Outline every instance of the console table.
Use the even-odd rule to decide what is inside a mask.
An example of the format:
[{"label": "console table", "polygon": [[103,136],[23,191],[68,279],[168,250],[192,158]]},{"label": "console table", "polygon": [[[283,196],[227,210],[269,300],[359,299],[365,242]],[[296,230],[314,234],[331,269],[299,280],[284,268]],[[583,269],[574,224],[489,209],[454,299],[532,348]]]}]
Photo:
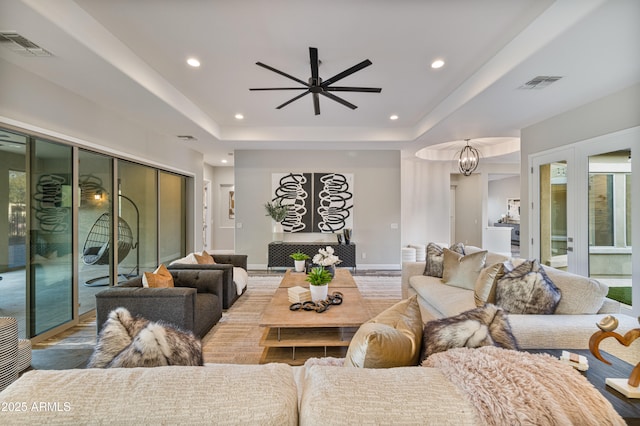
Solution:
[{"label": "console table", "polygon": [[335,252],[342,262],[337,266],[344,267],[356,268],[356,244],[320,243],[316,242],[312,243],[302,242],[273,242],[268,244],[268,268],[277,267],[285,268],[294,266],[293,260],[289,256],[293,253],[299,251],[308,255],[312,258],[317,253],[319,249],[329,246],[333,248]]}]

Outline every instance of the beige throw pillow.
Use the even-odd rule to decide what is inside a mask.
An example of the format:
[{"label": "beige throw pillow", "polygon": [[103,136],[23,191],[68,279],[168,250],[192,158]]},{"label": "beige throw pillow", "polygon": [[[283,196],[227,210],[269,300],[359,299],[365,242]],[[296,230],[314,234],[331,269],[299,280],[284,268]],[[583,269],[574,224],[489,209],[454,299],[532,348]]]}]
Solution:
[{"label": "beige throw pillow", "polygon": [[482,251],[464,256],[448,249],[443,248],[443,271],[442,282],[445,284],[471,290],[475,289],[476,280],[482,268],[484,267],[487,251]]},{"label": "beige throw pillow", "polygon": [[482,269],[476,280],[474,289],[476,306],[480,307],[485,305],[487,303],[495,303],[495,291],[497,282],[506,272],[504,263],[500,262],[489,266]]},{"label": "beige throw pillow", "polygon": [[[443,248],[445,247],[439,244],[431,242],[426,246],[426,256],[425,269],[422,275],[433,276],[440,278],[443,276]],[[462,255],[466,254],[465,253],[464,243],[455,243],[450,246],[449,249]]]},{"label": "beige throw pillow", "polygon": [[398,303],[362,325],[358,330],[350,343],[346,356],[344,366],[364,368],[386,368],[418,365],[421,347],[423,324],[419,306],[417,300],[417,295]]},{"label": "beige throw pillow", "polygon": [[144,272],[142,279],[143,286],[149,288],[165,288],[174,287],[173,277],[166,267],[162,263],[153,273],[149,272]]},{"label": "beige throw pillow", "polygon": [[204,250],[203,250],[201,254],[194,253],[194,255],[196,259],[198,264],[215,264],[214,258],[208,253]]}]

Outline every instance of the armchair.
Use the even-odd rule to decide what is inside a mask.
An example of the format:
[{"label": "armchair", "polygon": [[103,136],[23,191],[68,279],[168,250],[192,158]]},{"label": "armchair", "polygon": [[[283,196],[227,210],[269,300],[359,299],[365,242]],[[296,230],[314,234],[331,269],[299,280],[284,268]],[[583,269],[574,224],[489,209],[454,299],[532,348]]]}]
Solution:
[{"label": "armchair", "polygon": [[170,271],[173,270],[218,270],[223,271],[223,288],[222,305],[224,310],[229,309],[238,298],[246,291],[246,287],[242,290],[241,294],[238,294],[237,287],[234,281],[234,277],[233,268],[235,267],[247,270],[247,255],[231,254],[213,254],[216,264],[191,264],[175,262],[167,267]]},{"label": "armchair", "polygon": [[102,291],[96,294],[96,316],[97,332],[99,333],[110,312],[119,307],[125,307],[133,315],[138,315],[152,321],[165,321],[183,329],[192,331],[195,335],[201,338],[219,321],[222,315],[223,272],[219,270],[171,270],[171,274],[174,280],[174,288],[144,288],[142,284],[142,278],[138,277]]}]

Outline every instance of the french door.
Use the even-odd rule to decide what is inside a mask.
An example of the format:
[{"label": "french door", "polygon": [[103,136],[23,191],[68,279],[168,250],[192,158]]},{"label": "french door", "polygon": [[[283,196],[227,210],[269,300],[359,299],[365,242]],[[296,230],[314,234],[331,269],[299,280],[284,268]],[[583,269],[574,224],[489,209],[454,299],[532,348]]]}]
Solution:
[{"label": "french door", "polygon": [[571,272],[578,273],[578,268],[576,254],[576,242],[579,242],[578,225],[575,209],[576,203],[576,179],[575,150],[571,147],[536,156],[533,160],[532,169],[532,180],[534,187],[532,209],[532,254],[543,264]]},{"label": "french door", "polygon": [[530,156],[529,160],[531,177],[530,183],[531,207],[530,222],[531,238],[529,242],[531,256],[540,259],[541,263],[581,275],[592,277],[612,287],[631,287],[633,296],[633,312],[640,311],[640,286],[633,286],[632,281],[639,282],[640,270],[640,255],[632,251],[632,240],[638,241],[640,224],[640,201],[631,187],[639,187],[640,176],[632,175],[633,163],[639,164],[636,158],[640,153],[640,128],[636,127]]}]

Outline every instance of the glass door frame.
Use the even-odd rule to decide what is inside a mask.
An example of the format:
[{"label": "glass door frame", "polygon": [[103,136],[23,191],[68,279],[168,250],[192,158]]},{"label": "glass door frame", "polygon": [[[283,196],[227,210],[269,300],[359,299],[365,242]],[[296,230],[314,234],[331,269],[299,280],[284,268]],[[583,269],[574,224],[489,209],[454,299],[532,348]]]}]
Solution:
[{"label": "glass door frame", "polygon": [[562,148],[531,156],[530,162],[531,166],[530,169],[532,178],[530,182],[532,192],[530,197],[532,213],[530,216],[530,223],[531,237],[529,241],[531,248],[530,252],[534,258],[540,259],[541,251],[541,230],[540,199],[541,195],[540,180],[540,167],[543,165],[558,162],[565,162],[567,171],[566,179],[567,183],[566,199],[567,207],[567,272],[579,273],[581,267],[578,262],[579,256],[577,248],[580,244],[577,229],[581,229],[576,222],[577,215],[575,211],[576,203],[576,191],[575,187],[576,181],[575,150],[572,148]]},{"label": "glass door frame", "polygon": [[[529,217],[530,234],[534,236],[529,242],[531,257],[540,258],[540,216],[538,212],[540,195],[539,169],[540,165],[556,161],[567,161],[567,236],[573,235],[573,251],[569,261],[569,271],[584,276],[589,276],[589,220],[588,207],[589,157],[609,152],[630,149],[632,158],[631,168],[632,172],[631,184],[633,188],[640,188],[640,131],[640,127],[631,128],[600,136],[562,147],[530,155],[529,164],[531,175],[529,190],[532,212]],[[635,316],[640,315],[640,249],[632,251],[632,280],[635,284],[632,289],[633,306],[631,310],[623,309],[623,313]],[[632,192],[632,230],[632,241],[640,241],[640,196],[636,196],[638,189]]]}]

